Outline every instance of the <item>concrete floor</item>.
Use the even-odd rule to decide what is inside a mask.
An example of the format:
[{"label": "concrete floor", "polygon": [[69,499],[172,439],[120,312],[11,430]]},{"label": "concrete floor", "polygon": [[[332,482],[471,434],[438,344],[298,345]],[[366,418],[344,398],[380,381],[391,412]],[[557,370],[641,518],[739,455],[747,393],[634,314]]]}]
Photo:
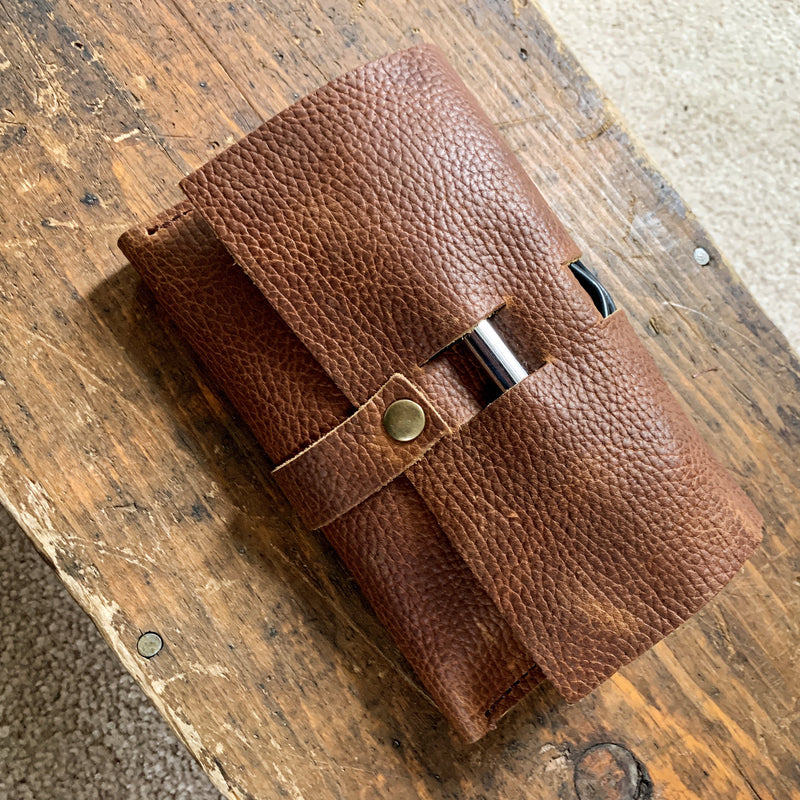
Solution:
[{"label": "concrete floor", "polygon": [[[542,4],[561,36],[621,111],[650,154],[704,224],[770,316],[800,349],[800,324],[794,310],[800,291],[798,228],[800,220],[800,160],[796,143],[800,112],[800,5],[779,0],[753,0],[746,4],[725,0],[639,0],[543,0]],[[219,797],[71,599],[13,522],[0,510],[0,676],[0,800],[86,800],[103,797],[125,800],[151,797],[201,800]]]}]

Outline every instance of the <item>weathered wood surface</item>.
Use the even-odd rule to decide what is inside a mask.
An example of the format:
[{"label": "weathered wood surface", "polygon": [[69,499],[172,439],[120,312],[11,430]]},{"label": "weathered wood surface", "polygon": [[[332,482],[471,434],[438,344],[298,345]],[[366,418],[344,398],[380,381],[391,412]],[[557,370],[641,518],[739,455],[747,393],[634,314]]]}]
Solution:
[{"label": "weathered wood surface", "polygon": [[[286,0],[178,1],[0,0],[1,301],[0,358],[0,487],[6,504],[129,669],[222,791],[232,798],[705,798],[800,798],[800,623],[800,556],[798,552],[798,362],[675,194],[631,141],[614,112],[531,6],[519,3],[374,0],[294,6]],[[764,545],[731,586],[694,619],[580,703],[569,708],[546,686],[508,715],[499,730],[475,746],[465,747],[449,731],[322,537],[302,530],[269,479],[269,463],[114,247],[119,232],[180,198],[177,179],[299,96],[356,64],[422,40],[441,45],[605,278],[701,429],[767,518]],[[166,648],[149,662],[136,654],[137,637],[148,629],[162,633]],[[698,244],[711,252],[711,264],[700,268],[691,256]]]}]

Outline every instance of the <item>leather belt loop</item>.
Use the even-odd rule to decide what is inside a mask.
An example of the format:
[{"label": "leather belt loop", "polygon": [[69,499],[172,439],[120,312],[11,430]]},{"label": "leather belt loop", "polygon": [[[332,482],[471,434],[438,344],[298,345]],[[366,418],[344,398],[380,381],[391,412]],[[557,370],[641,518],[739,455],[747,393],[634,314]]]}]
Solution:
[{"label": "leather belt loop", "polygon": [[[344,421],[304,450],[276,467],[272,473],[280,487],[305,524],[313,529],[323,527],[362,502],[400,475],[446,434],[450,433],[450,429],[422,391],[403,375],[396,373],[363,405]],[[384,419],[388,409],[394,405],[393,411],[406,409],[409,401],[420,409],[424,423],[418,433],[410,440],[404,441],[392,436],[392,412]]]}]

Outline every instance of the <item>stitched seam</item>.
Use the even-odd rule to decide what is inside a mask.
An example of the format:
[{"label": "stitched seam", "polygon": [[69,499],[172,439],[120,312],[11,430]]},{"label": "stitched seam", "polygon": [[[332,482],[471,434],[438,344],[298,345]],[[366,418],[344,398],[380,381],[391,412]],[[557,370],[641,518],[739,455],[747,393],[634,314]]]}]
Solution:
[{"label": "stitched seam", "polygon": [[189,214],[194,208],[189,208],[157,226],[146,229],[147,234],[151,236],[168,227],[179,219]]},{"label": "stitched seam", "polygon": [[498,697],[489,707],[484,713],[487,718],[489,718],[499,703],[509,695],[533,669],[533,667],[527,670]]}]

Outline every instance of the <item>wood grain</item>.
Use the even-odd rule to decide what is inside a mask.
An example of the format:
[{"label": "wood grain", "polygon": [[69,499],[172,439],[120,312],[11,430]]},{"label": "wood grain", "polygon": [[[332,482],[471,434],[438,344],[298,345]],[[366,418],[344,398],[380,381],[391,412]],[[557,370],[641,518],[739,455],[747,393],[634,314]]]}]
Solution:
[{"label": "wood grain", "polygon": [[[800,427],[798,362],[702,230],[535,8],[527,3],[372,0],[295,6],[285,0],[138,0],[131,2],[0,0],[0,261],[2,268],[0,351],[0,484],[4,502],[222,792],[232,798],[800,798],[800,562],[797,502]],[[118,233],[180,198],[177,179],[299,96],[366,60],[423,40],[439,44],[483,104],[632,320],[695,422],[767,518],[765,542],[740,577],[691,621],[580,703],[568,707],[546,686],[510,713],[498,730],[471,748],[454,738],[321,535],[303,531],[269,478],[270,463],[114,247]],[[137,654],[137,638],[147,629],[161,633],[165,649],[148,661]],[[701,268],[691,257],[697,245],[709,250],[711,263]]]}]

